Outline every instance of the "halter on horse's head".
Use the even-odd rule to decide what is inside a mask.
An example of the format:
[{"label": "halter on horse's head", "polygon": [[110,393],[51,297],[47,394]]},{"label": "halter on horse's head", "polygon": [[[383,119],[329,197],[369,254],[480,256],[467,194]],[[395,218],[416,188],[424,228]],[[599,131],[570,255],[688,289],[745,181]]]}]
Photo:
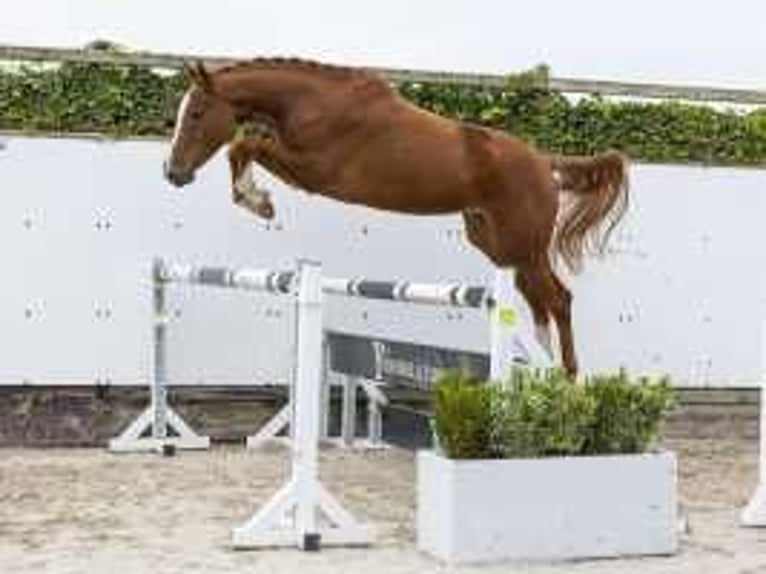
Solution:
[{"label": "halter on horse's head", "polygon": [[220,95],[216,92],[214,78],[210,75],[201,62],[197,62],[193,65],[185,64],[183,69],[191,83],[179,106],[169,157],[164,164],[165,177],[173,184],[179,187],[190,183],[194,178],[195,171],[209,159],[221,145],[232,139],[236,125],[234,111],[231,105]]}]

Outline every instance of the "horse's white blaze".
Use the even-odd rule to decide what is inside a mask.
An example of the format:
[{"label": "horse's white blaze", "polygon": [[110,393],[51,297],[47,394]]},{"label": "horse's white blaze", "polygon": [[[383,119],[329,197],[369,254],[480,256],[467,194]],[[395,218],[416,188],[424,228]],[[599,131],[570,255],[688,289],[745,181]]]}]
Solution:
[{"label": "horse's white blaze", "polygon": [[181,130],[182,125],[182,121],[185,114],[190,101],[191,91],[192,90],[188,90],[183,97],[179,105],[177,116],[175,124],[174,131],[171,141],[171,150],[174,149]]}]

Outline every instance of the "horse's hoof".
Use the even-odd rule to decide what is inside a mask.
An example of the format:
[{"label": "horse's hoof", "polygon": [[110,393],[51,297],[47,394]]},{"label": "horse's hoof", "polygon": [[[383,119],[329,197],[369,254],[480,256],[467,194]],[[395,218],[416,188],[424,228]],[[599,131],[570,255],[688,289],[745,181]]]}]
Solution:
[{"label": "horse's hoof", "polygon": [[263,218],[269,220],[273,219],[275,215],[275,210],[272,202],[270,198],[272,194],[264,189],[258,189],[257,192],[255,204],[255,210],[258,215]]},{"label": "horse's hoof", "polygon": [[275,210],[271,202],[262,202],[257,208],[257,214],[261,217],[265,219],[270,220],[274,218],[275,214]]}]

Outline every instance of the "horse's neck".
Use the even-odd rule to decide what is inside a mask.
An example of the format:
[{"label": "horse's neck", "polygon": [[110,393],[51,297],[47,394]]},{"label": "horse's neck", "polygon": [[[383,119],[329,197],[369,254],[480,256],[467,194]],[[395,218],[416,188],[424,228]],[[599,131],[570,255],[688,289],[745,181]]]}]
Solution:
[{"label": "horse's neck", "polygon": [[301,94],[305,93],[309,80],[289,71],[267,68],[236,71],[222,76],[218,84],[218,89],[232,104],[241,118],[246,119],[255,117],[268,118],[277,123],[284,117]]}]

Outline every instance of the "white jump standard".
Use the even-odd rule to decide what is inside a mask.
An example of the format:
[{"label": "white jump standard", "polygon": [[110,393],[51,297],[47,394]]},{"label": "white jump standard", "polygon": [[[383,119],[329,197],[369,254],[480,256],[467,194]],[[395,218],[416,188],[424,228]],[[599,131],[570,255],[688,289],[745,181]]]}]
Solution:
[{"label": "white jump standard", "polygon": [[246,523],[233,531],[232,540],[234,548],[247,548],[295,546],[305,550],[316,550],[322,545],[368,545],[371,541],[371,534],[368,528],[358,523],[326,489],[318,479],[319,448],[323,391],[322,387],[323,333],[322,304],[322,278],[319,263],[299,262],[296,301],[297,308],[296,343],[292,406],[293,410],[292,463],[291,477],[275,496]]},{"label": "white jump standard", "polygon": [[110,441],[109,449],[114,452],[134,452],[155,451],[170,455],[175,449],[190,450],[203,450],[209,448],[210,442],[208,437],[200,436],[167,404],[167,330],[168,318],[165,306],[166,293],[165,284],[169,279],[163,275],[165,269],[160,261],[155,261],[152,269],[153,283],[154,339],[152,379],[150,385],[150,405],[120,436]]},{"label": "white jump standard", "polygon": [[[156,302],[164,303],[164,286],[169,283],[178,283],[250,290],[295,297],[297,307],[296,344],[291,402],[293,430],[291,478],[272,500],[248,522],[233,532],[233,545],[238,548],[273,546],[295,546],[305,549],[319,548],[320,544],[337,545],[364,545],[370,542],[369,531],[357,522],[321,484],[318,478],[318,453],[322,391],[322,281],[319,264],[299,263],[298,272],[284,272],[254,269],[232,269],[172,264],[157,260],[154,266],[154,274]],[[155,378],[152,383],[153,414],[175,416],[165,402],[165,354],[164,321],[158,321],[155,361]],[[160,438],[142,439],[140,446],[154,446]],[[144,414],[132,427],[146,418]],[[186,425],[184,430],[193,433]]]}]

